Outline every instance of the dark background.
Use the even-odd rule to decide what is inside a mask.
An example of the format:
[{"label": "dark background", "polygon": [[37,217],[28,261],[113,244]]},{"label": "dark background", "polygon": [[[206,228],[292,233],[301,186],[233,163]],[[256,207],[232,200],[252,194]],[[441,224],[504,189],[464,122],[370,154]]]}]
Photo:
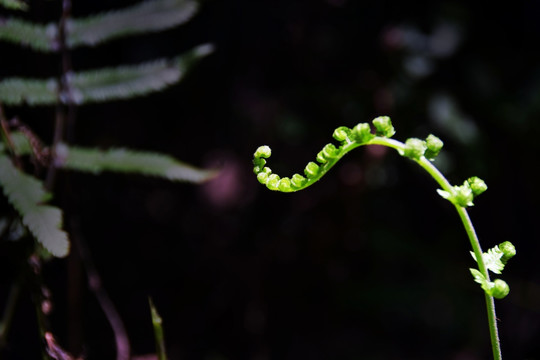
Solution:
[{"label": "dark background", "polygon": [[[65,209],[67,229],[87,243],[106,288],[125,322],[135,355],[155,351],[147,297],[151,296],[162,317],[170,359],[224,360],[229,359],[488,359],[491,355],[485,307],[481,289],[474,283],[468,269],[475,266],[465,232],[452,206],[437,195],[435,182],[417,166],[388,149],[362,148],[346,156],[320,183],[293,195],[271,192],[259,184],[252,172],[252,154],[260,144],[272,146],[271,168],[285,176],[301,170],[331,138],[334,128],[343,125],[351,127],[380,115],[392,116],[398,140],[435,134],[446,143],[438,165],[454,185],[475,174],[485,180],[490,189],[476,200],[470,211],[484,250],[509,239],[516,245],[518,255],[509,263],[502,276],[512,288],[509,297],[496,302],[503,353],[506,359],[540,359],[540,291],[538,211],[538,146],[540,103],[540,4],[532,1],[494,2],[445,1],[261,0],[207,0],[191,23],[165,32],[122,39],[94,48],[76,49],[73,54],[74,69],[81,70],[172,57],[196,45],[210,41],[217,50],[198,64],[181,83],[161,93],[134,100],[78,107],[74,143],[87,146],[122,146],[166,152],[194,165],[221,168],[221,176],[202,186],[135,176],[60,174],[54,201]],[[114,337],[73,256],[72,260],[54,260],[43,268],[56,307],[51,319],[59,342],[75,354],[83,354],[89,359],[113,359]],[[1,44],[1,76],[56,76],[59,57]],[[40,357],[34,314],[28,293],[24,293],[16,314],[5,358],[30,359]],[[7,108],[8,117],[17,115],[47,141],[51,140],[54,108]],[[133,5],[133,1],[74,1],[73,14],[77,16]],[[17,271],[9,256],[15,244],[2,243],[1,304]],[[35,2],[27,18],[42,22],[54,21],[61,11],[57,1]]]}]

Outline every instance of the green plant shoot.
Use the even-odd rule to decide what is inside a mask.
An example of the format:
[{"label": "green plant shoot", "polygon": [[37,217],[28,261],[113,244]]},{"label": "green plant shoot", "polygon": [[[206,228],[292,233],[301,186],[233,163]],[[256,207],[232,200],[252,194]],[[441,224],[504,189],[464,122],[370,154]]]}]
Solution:
[{"label": "green plant shoot", "polygon": [[443,142],[437,137],[431,134],[424,140],[416,138],[409,138],[403,143],[391,138],[396,132],[389,117],[382,116],[372,120],[373,127],[367,123],[361,123],[352,128],[342,127],[337,128],[332,135],[339,143],[338,147],[332,143],[326,144],[316,157],[316,162],[309,162],[304,170],[304,175],[296,173],[290,177],[281,177],[273,172],[267,165],[267,160],[271,155],[271,149],[267,146],[261,146],[255,151],[253,161],[255,173],[259,182],[265,185],[269,190],[284,192],[293,192],[305,189],[319,180],[346,154],[355,148],[366,145],[380,145],[395,149],[402,156],[413,160],[431,175],[441,188],[436,190],[439,195],[453,204],[460,217],[473,249],[471,253],[478,265],[478,269],[470,269],[474,279],[484,289],[493,355],[494,359],[498,360],[502,358],[495,311],[494,298],[503,299],[509,292],[509,286],[503,279],[490,280],[488,269],[496,274],[500,274],[509,259],[516,254],[515,248],[510,242],[506,241],[483,253],[475,230],[468,214],[466,208],[474,205],[473,200],[479,195],[487,190],[487,186],[483,180],[477,177],[471,177],[464,181],[462,185],[453,186],[435,166],[432,162],[443,148]]}]

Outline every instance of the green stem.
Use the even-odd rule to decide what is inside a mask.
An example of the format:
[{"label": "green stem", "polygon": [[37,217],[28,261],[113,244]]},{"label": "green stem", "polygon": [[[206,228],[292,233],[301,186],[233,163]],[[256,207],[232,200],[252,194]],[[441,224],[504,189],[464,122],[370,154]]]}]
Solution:
[{"label": "green stem", "polygon": [[[489,274],[483,260],[482,251],[475,229],[465,207],[454,205],[458,213],[465,229],[477,261],[479,271],[483,274],[488,281],[490,281]],[[502,357],[497,327],[495,306],[493,297],[484,292],[485,297],[492,349],[494,360],[502,360]],[[441,172],[428,160],[423,156],[415,161],[430,174],[435,181],[446,191],[451,191],[452,186]],[[381,145],[393,148],[402,154],[406,145],[398,141],[391,139],[376,137],[369,142],[369,144]]]},{"label": "green stem", "polygon": [[[482,251],[474,228],[467,211],[464,207],[455,206],[462,221],[474,251],[480,272],[486,277],[487,281],[490,281],[489,275],[482,258]],[[496,314],[494,301],[493,297],[484,292],[486,304],[491,341],[494,360],[502,360],[502,355],[500,345],[500,341],[498,333],[498,329],[496,319]]]},{"label": "green stem", "polygon": [[[379,145],[395,149],[401,155],[417,162],[442,188],[447,194],[452,194],[455,190],[442,173],[425,156],[428,146],[429,136],[425,143],[418,139],[409,139],[406,144],[388,137],[376,136],[369,132],[369,126],[365,124],[359,124],[352,130],[345,127],[337,128],[334,133],[334,138],[342,143],[338,149],[332,144],[328,144],[317,156],[317,161],[321,164],[309,163],[305,170],[306,178],[298,174],[293,175],[292,180],[288,178],[281,179],[277,174],[273,174],[270,168],[265,167],[266,162],[265,158],[271,157],[271,149],[267,146],[259,147],[254,155],[254,171],[257,175],[258,180],[271,190],[285,192],[294,192],[305,188],[316,182],[327,172],[347,153],[357,147],[367,145]],[[466,197],[464,201],[450,201],[454,204],[462,222],[472,247],[478,265],[478,269],[487,283],[491,281],[485,264],[481,247],[474,228],[465,207],[473,204]],[[495,312],[494,298],[484,290],[494,360],[502,359]],[[384,133],[390,136],[394,133],[389,118],[380,117],[373,121],[378,133]],[[435,139],[441,144],[433,146],[433,141],[431,152],[438,147],[437,154],[442,146],[442,141]],[[486,189],[480,189],[480,193]]]}]

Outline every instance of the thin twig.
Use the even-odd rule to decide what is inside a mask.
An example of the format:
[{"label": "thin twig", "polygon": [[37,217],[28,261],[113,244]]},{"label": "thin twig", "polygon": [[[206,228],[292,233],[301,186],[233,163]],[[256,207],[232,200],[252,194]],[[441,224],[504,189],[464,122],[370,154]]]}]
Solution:
[{"label": "thin twig", "polygon": [[109,323],[114,334],[117,352],[116,360],[130,360],[130,344],[127,332],[121,317],[107,292],[102,285],[101,278],[92,258],[86,242],[78,231],[78,226],[72,217],[72,241],[76,243],[76,247],[79,251],[79,255],[87,274],[87,280],[89,285],[89,289],[93,292]]},{"label": "thin twig", "polygon": [[4,347],[7,343],[7,338],[11,325],[15,311],[16,306],[18,301],[21,289],[21,280],[22,276],[19,276],[19,279],[12,284],[7,300],[6,304],[0,325],[0,349]]}]

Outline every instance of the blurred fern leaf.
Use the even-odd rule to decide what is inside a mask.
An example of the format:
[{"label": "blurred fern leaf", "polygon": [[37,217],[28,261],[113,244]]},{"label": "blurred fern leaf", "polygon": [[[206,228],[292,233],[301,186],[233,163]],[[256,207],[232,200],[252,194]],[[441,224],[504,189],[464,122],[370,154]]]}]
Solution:
[{"label": "blurred fern leaf", "polygon": [[101,69],[75,74],[70,82],[72,91],[63,101],[79,104],[93,102],[100,102],[119,99],[125,99],[143,95],[161,90],[179,81],[195,61],[201,57],[207,55],[211,50],[210,45],[201,45],[187,53],[170,60],[162,59],[139,65]]},{"label": "blurred fern leaf", "polygon": [[185,181],[189,182],[200,183],[210,179],[216,174],[216,171],[199,169],[179,161],[169,155],[153,152],[148,152],[125,149],[110,149],[105,151],[92,148],[85,148],[65,145],[61,144],[56,150],[59,167],[70,170],[86,172],[97,174],[106,171],[126,173],[136,173],[144,175],[159,177],[173,181]]},{"label": "blurred fern leaf", "polygon": [[58,84],[57,80],[52,78],[43,80],[20,78],[6,78],[0,82],[0,101],[7,105],[18,105],[27,104],[31,106],[40,105],[51,105],[57,103],[58,95]]},{"label": "blurred fern leaf", "polygon": [[[67,24],[66,31],[67,47],[72,48],[83,46],[93,46],[108,41],[127,36],[160,31],[180,25],[188,21],[196,12],[198,8],[198,3],[192,0],[151,0],[123,9],[79,19],[70,19]],[[0,18],[0,40],[7,41],[39,51],[46,52],[56,52],[60,50],[58,25],[54,23],[43,25],[15,18]],[[0,0],[0,5],[13,8],[24,9],[25,4],[15,0]]]},{"label": "blurred fern leaf", "polygon": [[0,0],[0,6],[13,10],[20,10],[24,11],[28,10],[28,5],[24,2],[20,0]]},{"label": "blurred fern leaf", "polygon": [[192,0],[154,0],[152,1],[146,1],[131,7],[85,18],[72,20],[68,25],[68,46],[72,48],[83,45],[91,46],[120,37],[143,33],[154,32],[174,27],[186,22],[197,12],[198,4]]},{"label": "blurred fern leaf", "polygon": [[46,201],[50,200],[51,195],[44,190],[42,182],[18,170],[12,163],[9,157],[4,154],[0,154],[0,185],[8,200],[18,212],[22,219],[23,224],[28,227],[33,236],[53,255],[59,257],[65,257],[69,252],[69,243],[67,235],[62,229],[62,213],[60,209],[49,205],[43,205]]},{"label": "blurred fern leaf", "polygon": [[0,100],[7,105],[53,105],[59,101],[66,104],[80,104],[132,98],[136,96],[140,96],[161,90],[179,81],[194,63],[194,62],[212,51],[212,45],[205,44],[198,46],[184,54],[169,60],[163,59],[137,65],[107,68],[68,74],[67,78],[68,90],[64,93],[58,94],[59,88],[57,80],[52,78],[43,80],[16,78],[8,78],[0,81]]},{"label": "blurred fern leaf", "polygon": [[58,38],[58,30],[56,24],[41,25],[32,23],[27,21],[14,18],[6,18],[0,17],[0,40],[7,41],[19,45],[31,48],[38,51],[47,52],[58,51],[59,47]]}]

